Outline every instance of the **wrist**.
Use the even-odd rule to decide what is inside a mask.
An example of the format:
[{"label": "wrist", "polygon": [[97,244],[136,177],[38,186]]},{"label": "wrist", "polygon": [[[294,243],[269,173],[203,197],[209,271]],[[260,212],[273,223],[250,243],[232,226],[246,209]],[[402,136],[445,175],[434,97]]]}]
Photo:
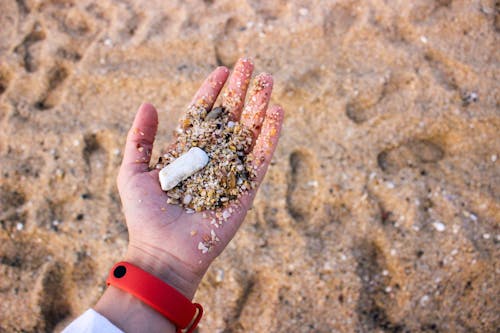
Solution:
[{"label": "wrist", "polygon": [[[118,327],[127,332],[175,332],[175,325],[171,322],[159,312],[131,294],[117,287],[110,285],[95,306],[95,310],[100,313]],[[173,256],[157,249],[142,245],[140,247],[130,242],[124,261],[125,261],[155,276],[178,291],[191,301],[201,279],[197,274],[193,273],[181,262]]]},{"label": "wrist", "polygon": [[175,332],[175,327],[168,319],[164,317],[158,312],[141,301],[134,296],[120,289],[113,286],[109,286],[94,308],[98,312],[105,317],[120,329],[126,332]]},{"label": "wrist", "polygon": [[195,273],[184,263],[174,256],[151,246],[142,244],[139,246],[130,241],[124,261],[128,262],[155,276],[178,291],[190,300],[192,300],[202,277]]}]

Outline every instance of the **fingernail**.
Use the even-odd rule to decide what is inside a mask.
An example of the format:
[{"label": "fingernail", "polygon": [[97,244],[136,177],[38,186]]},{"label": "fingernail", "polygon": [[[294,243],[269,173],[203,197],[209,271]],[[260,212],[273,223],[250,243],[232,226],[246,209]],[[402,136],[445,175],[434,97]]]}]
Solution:
[{"label": "fingernail", "polygon": [[264,72],[259,74],[255,77],[254,84],[262,88],[273,85],[273,78],[271,74]]},{"label": "fingernail", "polygon": [[219,66],[218,68],[217,66],[217,70],[222,70],[227,73],[229,72],[229,69],[227,67],[223,66]]},{"label": "fingernail", "polygon": [[243,57],[241,57],[238,62],[244,63],[248,63],[252,65],[254,64],[253,59],[251,57],[245,56]]},{"label": "fingernail", "polygon": [[272,80],[273,76],[272,78],[272,74],[266,72],[262,72],[258,74],[257,77],[262,78],[260,77],[265,78],[267,79],[268,78]]},{"label": "fingernail", "polygon": [[274,120],[278,120],[284,117],[284,109],[280,106],[282,105],[273,105],[272,107],[268,109],[269,111],[269,116]]}]

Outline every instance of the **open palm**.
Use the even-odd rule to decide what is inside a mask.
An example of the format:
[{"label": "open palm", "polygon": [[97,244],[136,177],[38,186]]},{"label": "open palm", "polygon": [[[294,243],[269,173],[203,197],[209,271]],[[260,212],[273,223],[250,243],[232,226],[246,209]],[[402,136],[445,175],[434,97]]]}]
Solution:
[{"label": "open palm", "polygon": [[[251,152],[256,169],[256,186],[250,191],[242,195],[226,209],[231,208],[232,214],[218,229],[209,223],[214,212],[187,213],[181,206],[167,204],[167,194],[162,191],[158,178],[158,170],[149,170],[150,159],[158,124],[157,110],[150,104],[144,104],[139,108],[132,127],[128,135],[123,160],[117,181],[129,233],[129,246],[126,260],[136,264],[161,278],[176,288],[187,297],[192,298],[199,283],[210,264],[221,252],[233,237],[243,221],[247,211],[264,176],[278,140],[279,133],[283,119],[283,110],[278,106],[268,107],[273,82],[270,74],[260,74],[255,80],[245,105],[245,99],[253,69],[252,62],[241,58],[236,64],[233,72],[230,77],[228,68],[219,67],[210,74],[193,98],[192,106],[204,108],[208,111],[212,109],[228,77],[228,83],[221,100],[222,105],[230,114],[231,120],[238,121],[252,131],[254,144]],[[200,251],[199,244],[214,240],[209,252]]]}]

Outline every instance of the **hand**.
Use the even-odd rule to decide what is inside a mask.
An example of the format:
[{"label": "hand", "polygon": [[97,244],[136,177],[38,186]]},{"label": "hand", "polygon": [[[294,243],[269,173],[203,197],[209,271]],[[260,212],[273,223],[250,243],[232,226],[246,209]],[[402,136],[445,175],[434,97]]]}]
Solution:
[{"label": "hand", "polygon": [[[158,124],[157,112],[151,104],[143,104],[139,109],[128,135],[124,155],[117,182],[123,206],[129,233],[129,245],[125,260],[137,265],[162,279],[191,299],[210,264],[221,252],[233,237],[243,221],[256,193],[258,185],[231,205],[233,213],[223,225],[217,229],[211,224],[206,212],[202,213],[188,214],[182,207],[167,204],[167,194],[161,190],[158,178],[158,170],[150,170],[150,159]],[[248,102],[244,105],[246,95],[254,65],[249,60],[240,59],[235,66],[222,99],[222,105],[230,113],[230,117],[252,131],[254,144],[251,153],[257,166],[256,184],[260,184],[264,176],[277,143],[283,117],[283,110],[278,106],[268,107],[273,83],[272,76],[268,74],[261,74],[257,76],[250,91]],[[194,97],[191,105],[211,110],[229,75],[229,69],[220,66],[210,74]],[[215,232],[219,241],[214,244],[207,253],[202,253],[197,247],[206,237],[211,238],[211,229]]]}]

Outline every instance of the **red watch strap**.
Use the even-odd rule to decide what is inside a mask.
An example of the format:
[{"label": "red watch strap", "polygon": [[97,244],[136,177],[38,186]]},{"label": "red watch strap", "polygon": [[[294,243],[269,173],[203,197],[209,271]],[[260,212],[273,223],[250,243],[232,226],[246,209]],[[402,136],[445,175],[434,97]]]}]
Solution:
[{"label": "red watch strap", "polygon": [[201,305],[197,303],[193,303],[175,289],[158,278],[127,262],[118,262],[111,270],[106,281],[108,285],[112,285],[125,291],[133,295],[160,313],[174,324],[178,333],[182,330],[187,329],[186,333],[191,333],[197,326],[203,314],[203,309]]}]

